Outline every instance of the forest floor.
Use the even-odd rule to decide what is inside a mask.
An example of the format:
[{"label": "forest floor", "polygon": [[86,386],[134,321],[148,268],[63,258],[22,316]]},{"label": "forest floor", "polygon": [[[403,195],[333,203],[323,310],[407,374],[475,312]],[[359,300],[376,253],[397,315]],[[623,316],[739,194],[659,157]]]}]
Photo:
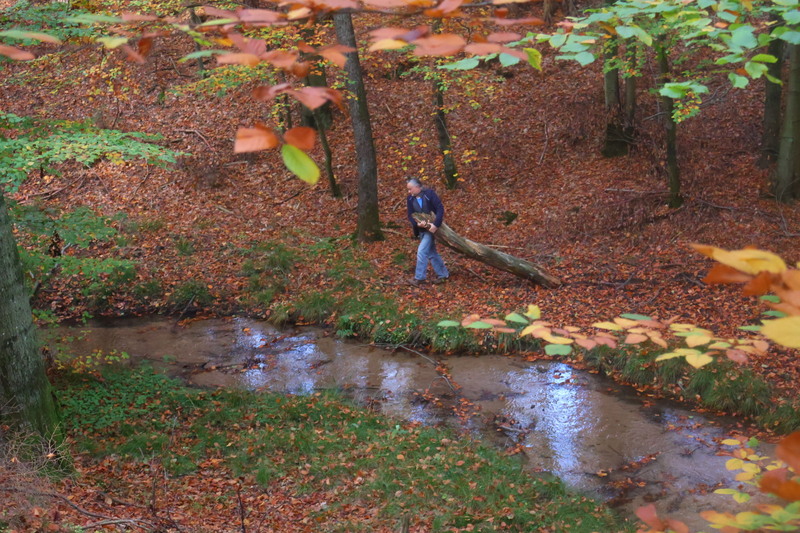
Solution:
[{"label": "forest floor", "polygon": [[[410,65],[385,52],[362,56],[378,160],[378,193],[386,240],[362,245],[347,238],[356,229],[356,162],[347,114],[336,109],[330,133],[334,170],[345,197],[333,199],[323,179],[313,188],[288,173],[276,152],[241,155],[232,152],[236,130],[270,116],[270,108],[251,99],[252,82],[217,94],[224,82],[199,83],[193,63],[176,61],[194,48],[187,41],[164,39],[157,42],[146,65],[132,64],[119,55],[83,45],[69,45],[59,58],[9,66],[4,73],[0,109],[22,116],[89,121],[102,128],[162,134],[164,146],[190,154],[172,169],[105,160],[89,168],[65,165],[61,177],[33,175],[13,197],[19,202],[63,209],[87,205],[108,218],[125,212],[119,228],[130,233],[125,243],[99,244],[88,252],[96,256],[134,259],[138,265],[138,281],[158,280],[163,294],[144,303],[129,292],[111,295],[106,315],[187,311],[168,304],[170,294],[189,280],[202,282],[216,299],[213,304],[192,311],[204,315],[244,312],[268,318],[278,302],[291,302],[327,286],[329,263],[324,256],[294,266],[276,299],[261,306],[243,298],[248,279],[241,274],[245,257],[229,252],[265,242],[307,247],[323,241],[351,251],[368,266],[359,281],[426,319],[459,318],[469,313],[499,317],[535,303],[552,324],[584,327],[628,312],[698,324],[724,337],[738,335],[738,326],[760,323],[765,306],[755,298],[742,296],[737,287],[706,285],[702,280],[712,264],[689,247],[692,242],[733,249],[751,246],[777,253],[792,265],[800,260],[800,208],[776,202],[769,194],[769,171],[758,167],[763,89],[760,82],[743,91],[727,90],[727,80],[718,80],[700,115],[680,125],[678,139],[684,205],[670,210],[657,102],[648,91],[648,66],[640,89],[638,135],[627,156],[608,159],[599,154],[606,123],[599,66],[583,68],[545,54],[542,73],[526,67],[485,69],[450,86],[445,97],[460,179],[457,189],[446,190],[442,182],[430,87],[421,74],[396,75]],[[411,287],[415,245],[405,214],[406,177],[422,178],[435,188],[445,204],[447,224],[465,237],[539,264],[564,283],[548,290],[443,249],[442,254],[452,274],[448,283]],[[747,363],[779,390],[795,392],[800,381],[800,363],[795,352],[774,350]],[[53,279],[44,286],[34,303],[64,318],[78,318],[88,307],[71,279]],[[319,147],[311,154],[317,162],[324,160]],[[360,37],[369,28],[357,24]]]},{"label": "forest floor", "polygon": [[[586,68],[559,61],[545,51],[542,72],[525,67],[479,69],[450,85],[446,95],[449,127],[460,178],[456,190],[443,188],[429,82],[390,52],[375,52],[362,56],[378,161],[378,193],[386,240],[358,245],[344,238],[355,231],[357,198],[355,154],[346,112],[334,109],[334,125],[328,133],[333,153],[333,168],[345,197],[333,199],[323,179],[313,188],[288,173],[276,152],[233,154],[236,129],[269,117],[270,107],[251,98],[252,82],[239,85],[222,76],[199,82],[192,62],[176,62],[193,48],[185,39],[156,40],[149,62],[139,65],[87,45],[70,45],[58,57],[9,66],[0,101],[3,110],[23,116],[90,121],[99,127],[163,135],[162,146],[187,153],[176,168],[162,169],[137,162],[102,161],[89,168],[65,165],[62,177],[32,175],[14,199],[61,209],[85,205],[108,217],[126,213],[118,227],[137,227],[125,243],[99,244],[88,253],[137,261],[139,281],[157,279],[164,292],[145,305],[125,290],[111,296],[106,314],[182,311],[167,305],[169,294],[191,279],[206,285],[216,300],[203,313],[230,313],[246,307],[254,315],[269,316],[275,304],[253,305],[242,298],[248,279],[241,274],[244,257],[229,252],[259,243],[312,244],[331,238],[336,247],[350,248],[371,266],[360,281],[425,317],[500,316],[536,303],[552,324],[584,326],[628,312],[698,324],[723,336],[735,335],[739,326],[759,323],[765,308],[756,298],[743,297],[735,286],[707,286],[702,280],[712,263],[689,248],[692,242],[732,249],[752,246],[780,254],[790,265],[800,260],[800,209],[776,202],[769,194],[769,170],[758,169],[763,83],[753,83],[748,90],[730,90],[725,79],[710,81],[714,93],[705,100],[700,115],[681,124],[678,135],[683,207],[669,209],[658,101],[647,91],[649,65],[640,84],[637,137],[628,156],[605,159],[600,153],[605,126],[601,77],[596,64]],[[411,287],[415,247],[405,214],[405,177],[420,177],[437,190],[446,208],[446,222],[461,235],[539,264],[564,283],[557,289],[545,289],[447,250],[441,250],[452,274],[448,284]],[[290,301],[327,285],[327,259],[297,264],[275,301]],[[45,284],[36,303],[64,317],[79,317],[86,307],[70,281],[56,278]],[[781,388],[795,390],[800,370],[795,354],[771,353],[750,362]],[[362,35],[378,23],[368,18],[356,30]],[[310,155],[322,162],[320,147]]]}]

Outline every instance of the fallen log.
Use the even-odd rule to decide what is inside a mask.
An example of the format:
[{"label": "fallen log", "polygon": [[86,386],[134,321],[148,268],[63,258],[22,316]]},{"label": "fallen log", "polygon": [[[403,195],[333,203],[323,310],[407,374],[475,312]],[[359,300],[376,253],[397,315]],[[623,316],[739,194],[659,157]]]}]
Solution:
[{"label": "fallen log", "polygon": [[[496,250],[461,236],[444,222],[434,234],[436,240],[457,252],[488,265],[534,282],[547,288],[553,288],[561,285],[561,281],[547,272],[542,268],[523,259]],[[432,214],[414,213],[414,218],[419,222],[431,222],[434,218]]]}]

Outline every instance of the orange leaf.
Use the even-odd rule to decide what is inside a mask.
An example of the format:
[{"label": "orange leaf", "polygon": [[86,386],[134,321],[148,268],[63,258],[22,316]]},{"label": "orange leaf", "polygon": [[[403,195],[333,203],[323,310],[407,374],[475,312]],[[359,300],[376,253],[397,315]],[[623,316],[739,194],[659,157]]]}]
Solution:
[{"label": "orange leaf", "polygon": [[36,58],[32,53],[9,46],[0,44],[0,55],[8,57],[14,60],[31,60]]},{"label": "orange leaf", "polygon": [[784,282],[790,289],[796,290],[800,291],[800,270],[785,270],[781,275]]},{"label": "orange leaf", "polygon": [[516,19],[496,18],[492,19],[494,23],[500,26],[527,25],[536,26],[541,26],[545,24],[543,19],[536,17],[527,17],[529,18]]},{"label": "orange leaf", "polygon": [[276,134],[269,128],[262,124],[257,124],[252,128],[241,128],[237,131],[234,149],[234,153],[252,152],[264,150],[277,147],[280,143]]},{"label": "orange leaf", "polygon": [[748,296],[768,294],[770,291],[773,280],[778,276],[767,271],[762,271],[748,282],[743,288],[743,294]]},{"label": "orange leaf", "polygon": [[327,47],[318,51],[319,55],[341,68],[344,68],[347,58],[345,54],[356,51],[353,48],[342,45],[335,45],[333,46]]},{"label": "orange leaf", "polygon": [[776,449],[776,453],[779,458],[795,470],[795,472],[800,473],[800,431],[796,431],[780,441]]},{"label": "orange leaf", "polygon": [[748,362],[748,358],[747,353],[743,351],[738,349],[729,349],[724,352],[728,358],[733,361],[740,364],[744,364]]},{"label": "orange leaf", "polygon": [[308,151],[314,148],[316,137],[316,131],[312,128],[303,126],[299,126],[290,129],[284,133],[284,140],[286,143],[305,151]]},{"label": "orange leaf", "polygon": [[788,469],[779,469],[766,472],[759,481],[759,485],[762,490],[776,495],[788,501],[800,501],[800,484],[787,479],[788,473]]},{"label": "orange leaf", "polygon": [[739,283],[751,281],[752,276],[743,273],[729,266],[721,264],[715,264],[703,280],[706,283],[711,284],[718,283],[722,284],[729,283]]},{"label": "orange leaf", "polygon": [[297,53],[278,50],[273,50],[262,55],[262,58],[269,63],[279,68],[286,69],[290,69],[295,63],[299,57]]},{"label": "orange leaf", "polygon": [[217,61],[219,65],[230,64],[237,64],[251,66],[255,66],[260,63],[260,59],[256,55],[248,53],[225,53],[217,56]]},{"label": "orange leaf", "polygon": [[590,350],[596,347],[597,346],[597,342],[593,340],[589,339],[576,339],[575,342],[577,344],[585,349]]},{"label": "orange leaf", "polygon": [[655,506],[653,503],[645,506],[640,507],[635,510],[635,514],[640,520],[653,529],[660,531],[666,529],[667,525],[664,521],[658,518]]},{"label": "orange leaf", "polygon": [[304,88],[288,93],[293,97],[310,109],[315,109],[330,101],[341,108],[342,106],[342,97],[340,93],[333,89],[325,87],[302,87]]},{"label": "orange leaf", "polygon": [[306,62],[295,62],[287,69],[291,74],[298,78],[304,78],[309,74],[311,67],[310,63]]},{"label": "orange leaf", "polygon": [[[243,9],[238,12],[238,18],[243,22],[256,26],[271,25],[285,20],[285,15],[276,11],[265,9]],[[207,7],[205,12],[208,12]]]},{"label": "orange leaf", "polygon": [[462,326],[465,327],[479,320],[480,320],[480,315],[475,314],[471,314],[464,318],[461,323]]},{"label": "orange leaf", "polygon": [[624,341],[624,344],[638,344],[643,342],[649,339],[649,337],[645,335],[632,333],[633,334],[628,334]]},{"label": "orange leaf", "polygon": [[416,46],[414,51],[414,55],[421,56],[444,56],[453,55],[463,50],[467,42],[461,36],[454,34],[439,34],[420,38],[413,41]]}]

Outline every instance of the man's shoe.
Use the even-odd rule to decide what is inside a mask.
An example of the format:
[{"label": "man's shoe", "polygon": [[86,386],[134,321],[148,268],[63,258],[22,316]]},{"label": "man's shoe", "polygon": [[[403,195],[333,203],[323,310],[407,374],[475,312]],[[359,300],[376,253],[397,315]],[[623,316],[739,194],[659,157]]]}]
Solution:
[{"label": "man's shoe", "polygon": [[444,276],[446,277],[440,277],[432,281],[433,284],[441,284],[446,282],[449,278],[449,276]]},{"label": "man's shoe", "polygon": [[413,279],[409,282],[410,284],[411,285],[415,287],[421,287],[424,282],[424,280],[419,280],[415,278],[411,278]]}]

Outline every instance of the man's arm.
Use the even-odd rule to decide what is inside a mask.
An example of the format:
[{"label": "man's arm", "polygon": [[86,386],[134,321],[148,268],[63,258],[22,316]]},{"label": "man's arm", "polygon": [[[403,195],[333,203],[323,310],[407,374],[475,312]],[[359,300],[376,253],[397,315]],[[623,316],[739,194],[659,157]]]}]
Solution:
[{"label": "man's arm", "polygon": [[413,217],[413,210],[412,203],[414,200],[413,196],[408,196],[407,201],[407,217],[411,224],[414,236],[417,237],[419,233],[419,229],[418,225],[416,221]]},{"label": "man's arm", "polygon": [[432,224],[438,228],[442,225],[444,218],[445,210],[443,204],[436,193],[434,191],[430,191],[430,199],[435,216],[435,220]]}]

